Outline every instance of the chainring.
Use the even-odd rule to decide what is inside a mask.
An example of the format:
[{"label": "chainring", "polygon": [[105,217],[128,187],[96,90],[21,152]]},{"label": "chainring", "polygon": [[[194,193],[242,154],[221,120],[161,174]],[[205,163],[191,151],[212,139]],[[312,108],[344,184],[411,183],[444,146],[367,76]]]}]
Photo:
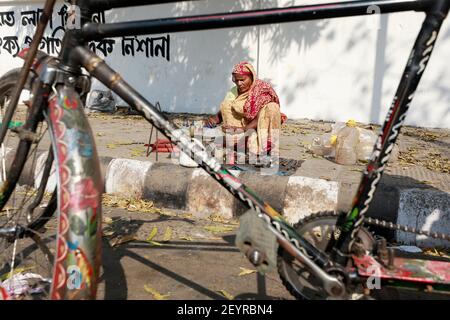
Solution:
[{"label": "chainring", "polygon": [[[295,298],[303,300],[325,299],[329,296],[322,288],[321,281],[312,274],[298,261],[293,258],[290,254],[280,247],[278,251],[277,264],[278,272],[283,284],[286,288]],[[332,211],[326,211],[313,214],[299,221],[294,227],[298,233],[317,248],[324,251],[333,236],[336,240],[339,235],[339,230],[336,230],[336,223],[338,218],[338,214]],[[364,249],[372,252],[375,241],[371,233],[366,228],[361,228],[357,235],[357,243]]]}]

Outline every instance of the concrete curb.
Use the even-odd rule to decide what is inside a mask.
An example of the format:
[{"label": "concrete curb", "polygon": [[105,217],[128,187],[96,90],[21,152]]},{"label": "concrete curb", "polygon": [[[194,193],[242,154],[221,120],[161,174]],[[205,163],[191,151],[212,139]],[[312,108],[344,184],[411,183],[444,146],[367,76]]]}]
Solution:
[{"label": "concrete curb", "polygon": [[[156,205],[168,208],[187,210],[200,219],[214,215],[231,218],[244,213],[247,208],[216,181],[199,168],[187,168],[174,164],[103,157],[100,158],[102,174],[105,178],[105,192],[126,197],[142,198],[153,201]],[[290,223],[295,223],[300,219],[311,213],[329,210],[348,210],[359,182],[357,177],[344,182],[338,176],[328,179],[304,176],[302,170],[291,176],[265,175],[249,172],[233,172],[246,184],[286,217]],[[450,233],[450,194],[436,189],[419,188],[409,185],[400,185],[394,181],[387,179],[381,182],[367,215],[424,230]],[[388,232],[387,237],[404,244],[426,246],[443,245],[449,247],[450,243],[399,232]],[[34,184],[40,179],[39,175],[44,161],[37,161],[36,167],[28,170],[36,180]]]}]

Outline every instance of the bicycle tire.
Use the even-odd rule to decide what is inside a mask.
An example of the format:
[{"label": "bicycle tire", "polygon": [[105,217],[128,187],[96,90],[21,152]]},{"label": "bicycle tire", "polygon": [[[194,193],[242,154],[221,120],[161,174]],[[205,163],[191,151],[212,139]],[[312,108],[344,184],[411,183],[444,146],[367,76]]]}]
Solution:
[{"label": "bicycle tire", "polygon": [[[328,298],[328,294],[323,290],[321,282],[305,267],[281,247],[278,249],[277,262],[277,267],[279,276],[283,284],[290,294],[299,300],[324,300]],[[325,250],[331,239],[337,237],[336,233],[341,231],[335,228],[338,217],[338,213],[333,211],[324,211],[311,214],[298,221],[294,226],[297,232],[309,242],[321,250]],[[366,250],[369,250],[373,244],[372,234],[366,229],[362,228],[358,234]]]}]

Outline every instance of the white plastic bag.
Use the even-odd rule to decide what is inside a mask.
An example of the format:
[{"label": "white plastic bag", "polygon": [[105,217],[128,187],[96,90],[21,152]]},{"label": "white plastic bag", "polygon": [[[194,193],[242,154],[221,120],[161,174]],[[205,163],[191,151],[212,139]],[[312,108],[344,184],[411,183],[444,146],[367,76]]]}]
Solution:
[{"label": "white plastic bag", "polygon": [[[12,296],[17,295],[22,295],[30,293],[32,294],[39,293],[43,292],[43,285],[46,283],[51,283],[51,279],[45,278],[38,274],[32,273],[18,273],[7,279],[0,284],[8,293],[8,294]],[[31,285],[32,281],[40,284],[42,285]]]},{"label": "white plastic bag", "polygon": [[331,127],[332,131],[331,132],[332,135],[337,135],[337,134],[340,130],[346,126],[346,123],[342,122],[338,122],[334,123]]},{"label": "white plastic bag", "polygon": [[357,159],[361,161],[368,160],[369,160],[372,154],[374,146],[376,142],[378,136],[372,131],[366,129],[360,128],[358,128],[359,132],[359,142],[356,149],[357,153]]},{"label": "white plastic bag", "polygon": [[359,140],[359,132],[354,121],[348,121],[345,127],[341,128],[337,133],[336,152],[335,160],[337,164],[347,165],[351,165],[356,163],[357,159],[357,147]]},{"label": "white plastic bag", "polygon": [[321,136],[314,138],[311,145],[311,151],[315,154],[321,156],[330,157],[334,156],[336,137],[334,134],[330,133],[326,133]]}]

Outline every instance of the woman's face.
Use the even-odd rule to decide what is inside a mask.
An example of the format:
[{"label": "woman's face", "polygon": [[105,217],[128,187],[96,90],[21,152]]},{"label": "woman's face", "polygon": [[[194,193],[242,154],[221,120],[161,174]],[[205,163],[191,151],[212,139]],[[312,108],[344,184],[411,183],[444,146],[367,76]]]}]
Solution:
[{"label": "woman's face", "polygon": [[249,75],[232,74],[232,80],[236,85],[238,89],[238,93],[241,94],[242,94],[248,91],[250,88],[252,84],[252,77]]}]

